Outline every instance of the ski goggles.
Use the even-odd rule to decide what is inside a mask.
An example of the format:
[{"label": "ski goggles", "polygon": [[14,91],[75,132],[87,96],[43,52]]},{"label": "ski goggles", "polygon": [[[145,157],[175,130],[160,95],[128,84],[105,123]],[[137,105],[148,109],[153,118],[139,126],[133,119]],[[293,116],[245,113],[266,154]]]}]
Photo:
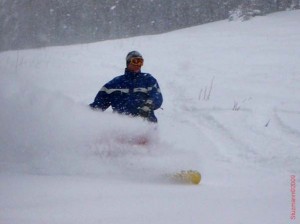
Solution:
[{"label": "ski goggles", "polygon": [[142,66],[143,64],[143,60],[144,62],[143,58],[139,57],[134,57],[130,59],[130,64],[137,66]]}]

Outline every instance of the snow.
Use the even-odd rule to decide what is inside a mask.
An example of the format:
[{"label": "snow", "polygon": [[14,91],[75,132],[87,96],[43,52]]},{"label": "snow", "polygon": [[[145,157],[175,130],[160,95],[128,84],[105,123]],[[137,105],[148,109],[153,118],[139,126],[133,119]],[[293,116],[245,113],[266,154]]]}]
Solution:
[{"label": "snow", "polygon": [[[290,220],[292,204],[290,181],[291,174],[296,176],[296,197],[299,202],[298,188],[300,172],[300,78],[299,74],[300,36],[300,10],[272,14],[243,22],[222,21],[163,34],[64,47],[52,47],[40,49],[5,52],[0,54],[0,100],[1,104],[0,169],[0,224],[63,223],[131,223],[177,223],[246,224],[261,223],[268,224],[297,223],[299,208],[296,213],[296,220]],[[112,114],[110,109],[103,113],[90,110],[87,105],[91,102],[102,85],[124,71],[126,53],[132,50],[139,50],[145,58],[143,71],[152,73],[159,82],[164,98],[163,110],[156,111],[159,122],[158,128],[139,120]],[[184,169],[195,169],[201,171],[203,178],[199,186],[173,183],[166,176]],[[147,135],[151,142],[147,145],[131,144],[134,139]],[[213,79],[211,94],[208,100],[198,97],[210,88]]]}]

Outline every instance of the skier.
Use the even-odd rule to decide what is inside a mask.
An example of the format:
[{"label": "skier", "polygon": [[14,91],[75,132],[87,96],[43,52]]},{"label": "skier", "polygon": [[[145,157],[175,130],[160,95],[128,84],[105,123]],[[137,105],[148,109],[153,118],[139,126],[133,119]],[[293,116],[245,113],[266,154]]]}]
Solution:
[{"label": "skier", "polygon": [[157,119],[153,111],[157,109],[162,105],[163,99],[159,86],[155,78],[150,74],[141,72],[141,68],[143,65],[144,60],[141,54],[136,51],[132,51],[127,54],[125,74],[116,77],[102,87],[96,96],[94,102],[90,104],[90,107],[104,111],[111,106],[114,112],[135,117],[140,117],[150,122],[156,123]]}]

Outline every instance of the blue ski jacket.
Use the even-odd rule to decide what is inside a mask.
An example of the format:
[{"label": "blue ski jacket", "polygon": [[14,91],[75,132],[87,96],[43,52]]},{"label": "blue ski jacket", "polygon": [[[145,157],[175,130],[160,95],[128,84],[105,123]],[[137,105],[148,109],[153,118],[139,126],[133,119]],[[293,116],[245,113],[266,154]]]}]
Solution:
[{"label": "blue ski jacket", "polygon": [[[94,102],[90,105],[92,108],[104,110],[111,106],[114,112],[127,115],[144,117],[147,120],[151,122],[157,122],[157,119],[153,111],[161,107],[163,100],[161,92],[158,83],[154,77],[150,74],[141,72],[137,73],[133,73],[125,69],[125,74],[117,77],[112,80],[104,85],[100,90],[96,96]],[[146,114],[143,109],[145,105],[148,109]]]}]

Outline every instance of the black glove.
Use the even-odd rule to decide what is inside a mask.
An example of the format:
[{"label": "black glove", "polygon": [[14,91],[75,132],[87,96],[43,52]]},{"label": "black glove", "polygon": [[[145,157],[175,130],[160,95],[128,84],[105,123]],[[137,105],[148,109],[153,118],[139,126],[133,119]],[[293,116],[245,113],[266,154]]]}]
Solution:
[{"label": "black glove", "polygon": [[147,100],[143,106],[139,108],[139,113],[141,117],[145,117],[146,118],[150,116],[150,114],[153,110],[153,101],[151,100]]}]

